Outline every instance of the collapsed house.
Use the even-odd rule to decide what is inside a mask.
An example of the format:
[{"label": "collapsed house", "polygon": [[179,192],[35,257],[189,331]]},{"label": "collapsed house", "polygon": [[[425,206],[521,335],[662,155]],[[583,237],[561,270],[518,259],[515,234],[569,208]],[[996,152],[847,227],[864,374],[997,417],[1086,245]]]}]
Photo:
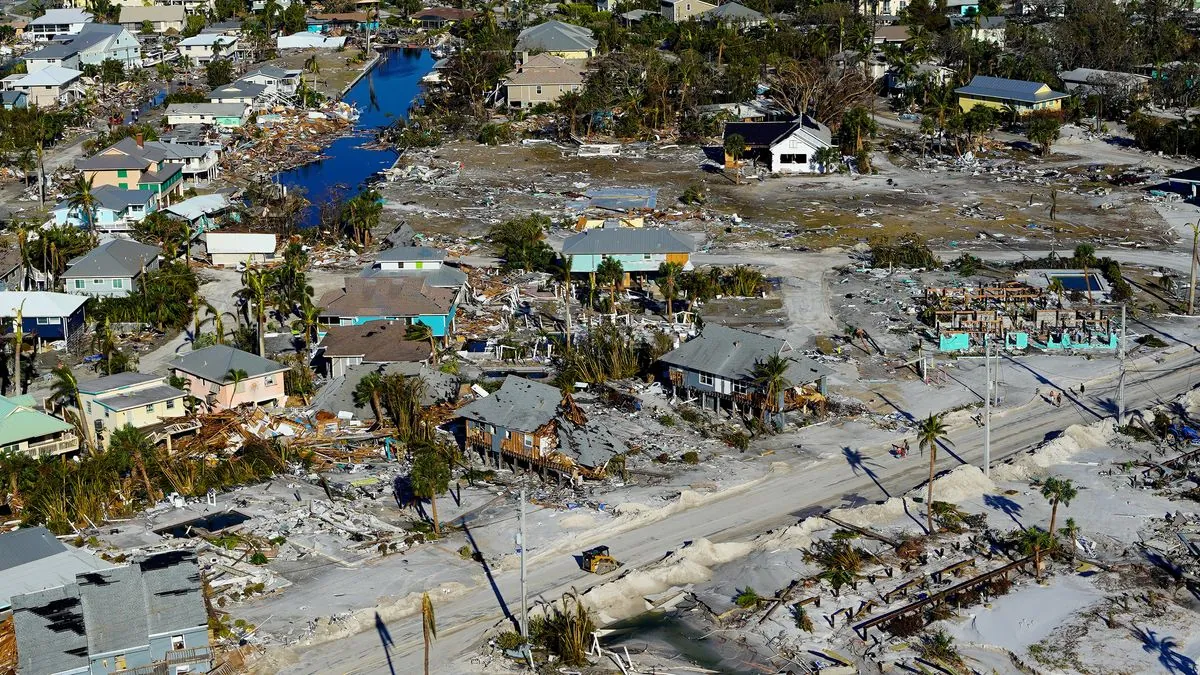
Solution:
[{"label": "collapsed house", "polygon": [[584,478],[600,479],[606,476],[609,464],[614,458],[627,452],[627,447],[606,428],[589,421],[572,399],[555,387],[510,375],[504,381],[500,389],[459,409],[458,414],[465,424],[465,450],[478,452],[485,462],[500,467],[505,461],[513,470],[519,465],[545,473],[548,469],[560,478],[567,477],[575,481]]}]

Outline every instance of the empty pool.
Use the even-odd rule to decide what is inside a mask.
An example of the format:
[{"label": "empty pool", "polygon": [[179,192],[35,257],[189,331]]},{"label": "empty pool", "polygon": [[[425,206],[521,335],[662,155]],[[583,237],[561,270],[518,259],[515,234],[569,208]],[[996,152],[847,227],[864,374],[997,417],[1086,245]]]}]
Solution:
[{"label": "empty pool", "polygon": [[155,530],[157,534],[179,538],[189,538],[205,534],[215,533],[247,521],[250,517],[240,512],[232,510],[225,512],[208,515],[171,526]]}]

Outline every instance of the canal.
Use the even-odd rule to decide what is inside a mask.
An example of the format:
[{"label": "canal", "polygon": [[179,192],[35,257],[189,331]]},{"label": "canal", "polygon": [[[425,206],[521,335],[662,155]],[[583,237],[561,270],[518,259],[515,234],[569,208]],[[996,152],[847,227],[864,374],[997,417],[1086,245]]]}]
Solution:
[{"label": "canal", "polygon": [[[359,109],[360,115],[351,133],[334,141],[323,153],[325,158],[277,175],[278,182],[293,188],[302,188],[309,200],[315,204],[325,201],[335,189],[351,195],[359,191],[364,180],[382,170],[390,167],[398,155],[392,150],[369,149],[362,146],[371,142],[379,128],[388,126],[399,118],[407,118],[409,107],[421,92],[420,80],[431,71],[435,60],[427,50],[391,49],[382,52],[381,58],[368,75],[359,80],[342,99]],[[306,224],[315,222],[316,208],[312,206],[304,216]]]}]

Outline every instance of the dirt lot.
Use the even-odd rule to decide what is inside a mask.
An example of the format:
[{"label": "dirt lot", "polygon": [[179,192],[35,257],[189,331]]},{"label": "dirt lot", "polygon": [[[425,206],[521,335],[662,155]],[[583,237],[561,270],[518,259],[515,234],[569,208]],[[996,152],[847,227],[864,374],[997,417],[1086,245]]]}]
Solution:
[{"label": "dirt lot", "polygon": [[[492,224],[516,215],[540,211],[560,221],[570,195],[596,186],[658,187],[659,221],[685,229],[706,231],[715,247],[744,248],[785,247],[805,249],[850,244],[876,236],[918,232],[934,247],[956,247],[976,239],[992,236],[1018,248],[1069,247],[1083,240],[1099,246],[1122,243],[1160,246],[1175,240],[1161,218],[1144,198],[1143,187],[1114,187],[1103,179],[1121,172],[1114,164],[1094,171],[1079,147],[1052,163],[1022,163],[1004,159],[958,168],[947,165],[930,169],[915,168],[906,156],[877,154],[878,175],[842,175],[749,179],[739,186],[723,173],[704,166],[707,155],[699,148],[626,146],[621,158],[579,158],[572,147],[547,144],[491,147],[472,143],[455,143],[430,151],[409,153],[402,164],[443,169],[441,176],[405,179],[382,186],[390,210],[419,230],[478,237]],[[709,195],[705,210],[696,210],[677,201],[689,186],[699,186]],[[1151,161],[1130,151],[1129,166]],[[1056,219],[1049,219],[1051,202],[1056,202]]]}]

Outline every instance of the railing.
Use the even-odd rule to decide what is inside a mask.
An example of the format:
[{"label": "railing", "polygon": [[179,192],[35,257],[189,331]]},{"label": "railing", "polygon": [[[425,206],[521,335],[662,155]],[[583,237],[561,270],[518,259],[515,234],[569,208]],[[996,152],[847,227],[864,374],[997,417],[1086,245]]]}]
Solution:
[{"label": "railing", "polygon": [[169,650],[166,654],[165,663],[169,665],[188,663],[194,663],[200,661],[208,661],[211,657],[211,649],[207,646],[201,646],[197,647],[189,648],[178,650]]},{"label": "railing", "polygon": [[34,458],[57,455],[76,451],[79,447],[79,439],[72,434],[65,434],[59,439],[28,444],[27,449],[27,453]]}]

